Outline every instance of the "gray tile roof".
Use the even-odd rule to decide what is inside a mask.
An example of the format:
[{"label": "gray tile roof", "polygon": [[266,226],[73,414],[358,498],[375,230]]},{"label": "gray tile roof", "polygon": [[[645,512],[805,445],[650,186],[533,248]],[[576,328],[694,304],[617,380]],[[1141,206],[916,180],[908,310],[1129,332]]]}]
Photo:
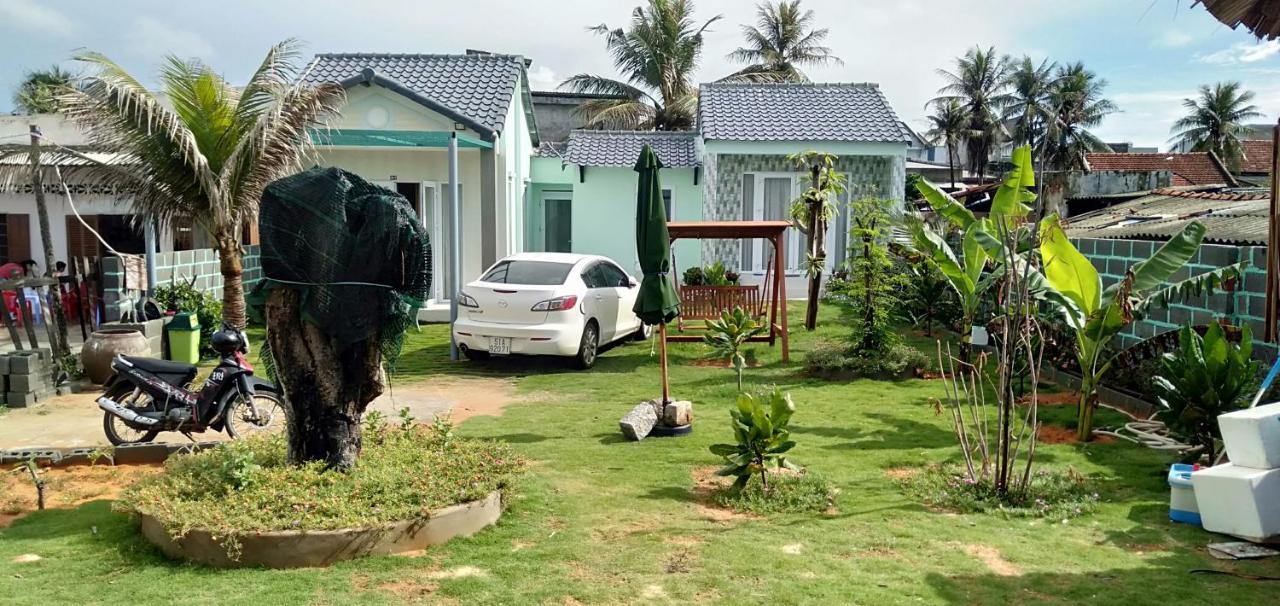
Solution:
[{"label": "gray tile roof", "polygon": [[692,132],[634,131],[575,130],[569,134],[568,148],[565,158],[568,163],[589,166],[634,166],[645,143],[651,146],[665,167],[671,168],[700,166],[695,144],[697,134]]},{"label": "gray tile roof", "polygon": [[911,137],[875,83],[830,84],[814,83],[743,84],[737,83],[711,83],[700,87],[699,117],[702,136],[708,140],[771,141],[907,142]]},{"label": "gray tile roof", "polygon": [[563,158],[566,152],[567,147],[567,143],[563,142],[558,142],[542,141],[536,150],[534,155],[537,157],[542,157]]},{"label": "gray tile roof", "polygon": [[378,84],[392,88],[403,87],[399,91],[434,110],[454,118],[481,132],[501,133],[520,75],[524,69],[524,58],[511,55],[483,54],[453,55],[425,54],[335,53],[316,55],[305,74],[309,82],[339,82],[349,87],[367,81],[376,76]]}]

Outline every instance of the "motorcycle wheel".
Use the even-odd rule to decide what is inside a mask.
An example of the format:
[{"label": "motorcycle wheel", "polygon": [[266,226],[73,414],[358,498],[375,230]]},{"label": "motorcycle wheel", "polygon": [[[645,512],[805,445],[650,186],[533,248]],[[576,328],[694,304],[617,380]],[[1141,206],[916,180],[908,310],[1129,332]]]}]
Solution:
[{"label": "motorcycle wheel", "polygon": [[250,407],[239,394],[228,404],[225,416],[225,425],[227,433],[231,438],[236,439],[260,435],[271,435],[283,432],[287,427],[286,409],[280,396],[276,390],[263,387],[257,387]]},{"label": "motorcycle wheel", "polygon": [[[157,431],[141,430],[130,427],[124,420],[108,412],[104,412],[103,426],[105,435],[110,443],[114,446],[151,443],[159,433]],[[103,395],[125,406],[134,408],[136,403],[123,400],[133,392],[132,385],[122,384],[114,387]]]}]

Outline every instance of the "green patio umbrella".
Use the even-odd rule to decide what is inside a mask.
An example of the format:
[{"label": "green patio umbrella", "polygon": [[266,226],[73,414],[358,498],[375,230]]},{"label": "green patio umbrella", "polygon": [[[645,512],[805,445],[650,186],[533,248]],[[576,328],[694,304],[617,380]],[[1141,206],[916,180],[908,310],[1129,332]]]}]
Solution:
[{"label": "green patio umbrella", "polygon": [[659,325],[659,333],[663,404],[669,401],[666,352],[666,324],[678,316],[680,302],[670,279],[671,265],[670,242],[659,174],[662,164],[651,148],[645,144],[635,165],[638,178],[636,216],[636,240],[637,254],[643,275],[633,310],[645,325]]}]

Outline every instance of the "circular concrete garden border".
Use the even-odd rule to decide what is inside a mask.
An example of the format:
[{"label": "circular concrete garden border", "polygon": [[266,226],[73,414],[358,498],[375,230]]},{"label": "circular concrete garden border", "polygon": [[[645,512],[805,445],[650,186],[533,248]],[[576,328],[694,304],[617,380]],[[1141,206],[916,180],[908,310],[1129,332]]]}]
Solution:
[{"label": "circular concrete garden border", "polygon": [[418,550],[443,543],[457,536],[469,536],[497,522],[503,510],[501,492],[495,491],[483,499],[444,508],[427,519],[409,520],[372,528],[322,531],[278,531],[247,534],[236,537],[238,559],[224,541],[203,530],[194,529],[177,539],[171,536],[159,520],[149,515],[142,515],[141,530],[144,536],[169,556],[220,568],[260,566],[270,568],[293,568],[326,566],[338,561],[373,555],[385,555]]}]

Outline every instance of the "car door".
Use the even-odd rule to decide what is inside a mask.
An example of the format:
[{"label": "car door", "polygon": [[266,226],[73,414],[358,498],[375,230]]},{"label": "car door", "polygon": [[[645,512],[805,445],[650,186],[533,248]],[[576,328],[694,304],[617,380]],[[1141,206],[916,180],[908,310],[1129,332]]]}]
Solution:
[{"label": "car door", "polygon": [[639,322],[633,311],[637,289],[632,286],[630,276],[624,271],[613,263],[602,262],[601,267],[606,285],[610,287],[617,300],[616,309],[614,338],[620,338],[635,332],[639,327]]},{"label": "car door", "polygon": [[615,339],[617,334],[618,295],[615,288],[609,282],[604,262],[596,262],[591,265],[583,275],[583,279],[588,288],[587,299],[591,305],[588,309],[589,315],[596,318],[599,328],[601,345]]}]

